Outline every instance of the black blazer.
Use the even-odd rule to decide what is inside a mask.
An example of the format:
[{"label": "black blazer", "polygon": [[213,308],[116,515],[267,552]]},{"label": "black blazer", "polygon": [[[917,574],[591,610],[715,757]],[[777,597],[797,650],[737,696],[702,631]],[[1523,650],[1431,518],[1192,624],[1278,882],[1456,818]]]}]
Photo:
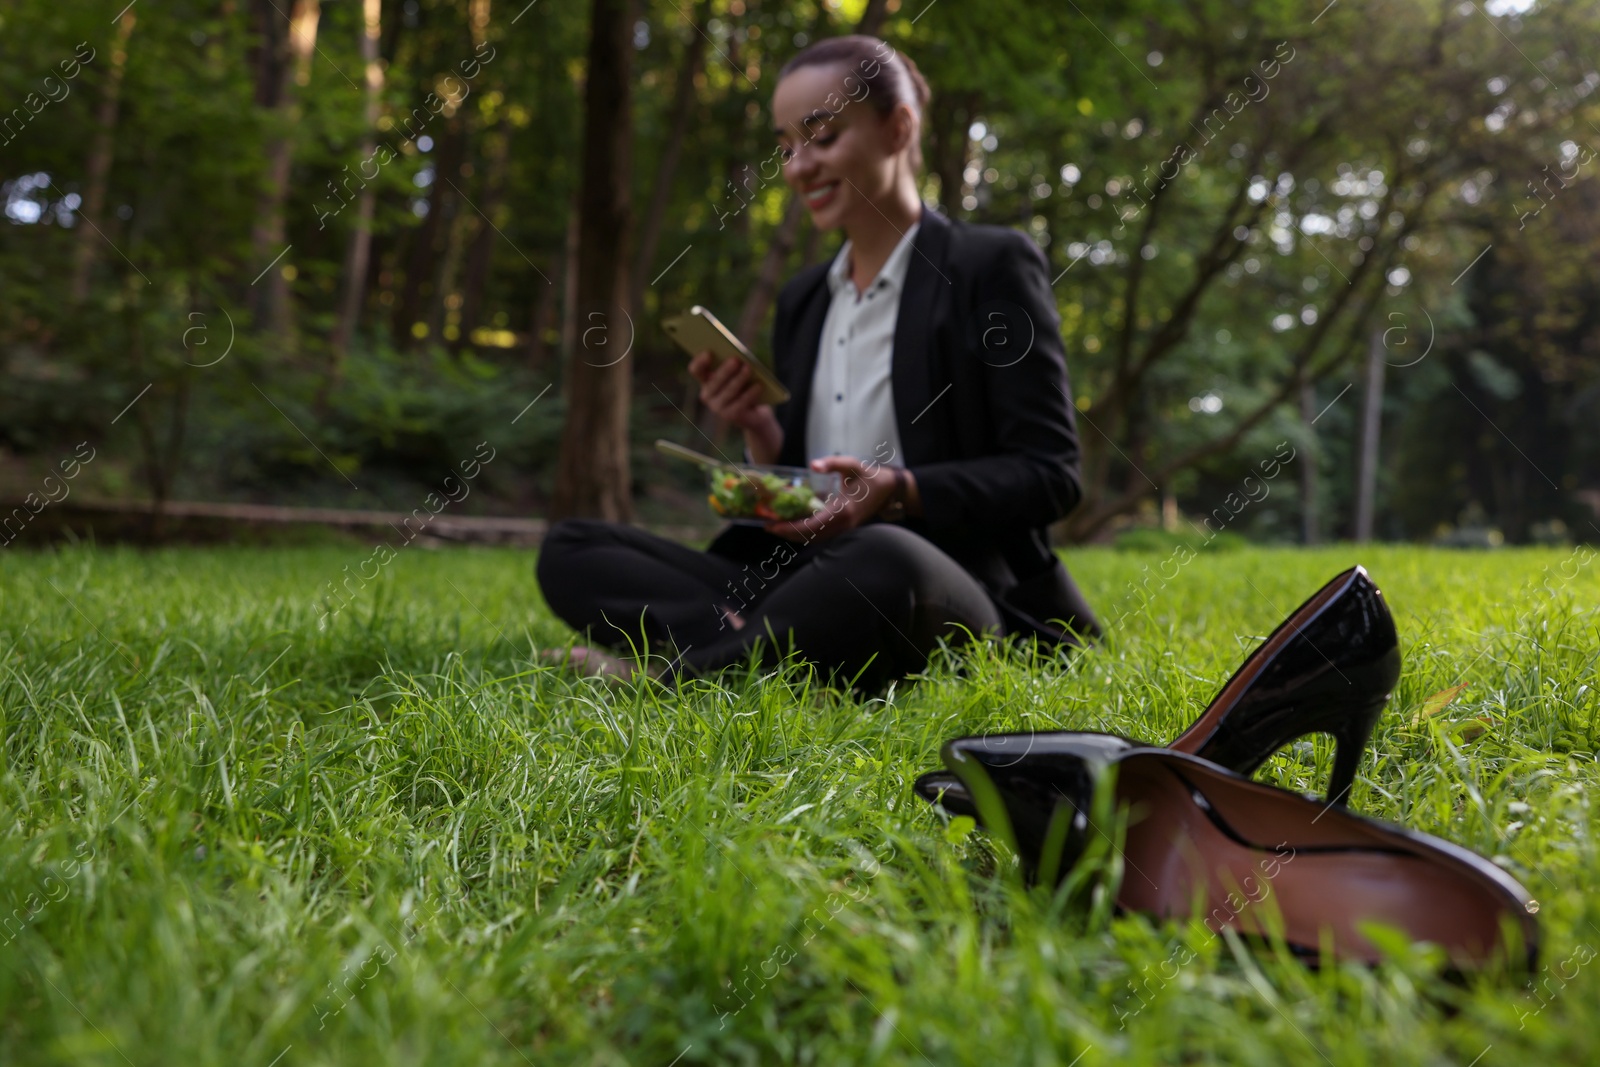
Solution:
[{"label": "black blazer", "polygon": [[[1049,545],[1047,527],[1070,512],[1080,499],[1079,448],[1057,312],[1042,251],[1024,234],[1006,227],[959,223],[925,206],[900,300],[892,356],[892,392],[903,463],[915,475],[924,515],[904,522],[957,560],[987,589],[1012,633],[1029,633],[1057,642],[1072,639],[1049,620],[1063,620],[1082,635],[1100,632]],[[785,434],[779,464],[805,466],[806,423],[819,345],[830,298],[825,262],[805,268],[782,289],[777,301],[774,329],[774,370],[793,395],[776,412]]]}]

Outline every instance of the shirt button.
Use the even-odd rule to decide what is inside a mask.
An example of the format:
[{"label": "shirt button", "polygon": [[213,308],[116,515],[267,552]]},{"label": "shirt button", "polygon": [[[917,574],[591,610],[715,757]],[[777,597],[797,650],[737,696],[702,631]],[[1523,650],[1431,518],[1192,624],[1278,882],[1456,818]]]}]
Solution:
[{"label": "shirt button", "polygon": [[842,402],[844,398],[841,392],[840,394],[836,394],[836,401]]}]

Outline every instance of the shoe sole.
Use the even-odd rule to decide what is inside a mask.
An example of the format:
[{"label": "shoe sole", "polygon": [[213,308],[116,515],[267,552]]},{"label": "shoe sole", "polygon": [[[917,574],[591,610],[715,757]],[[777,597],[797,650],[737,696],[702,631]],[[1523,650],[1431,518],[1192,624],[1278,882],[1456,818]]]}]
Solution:
[{"label": "shoe sole", "polygon": [[1505,926],[1516,927],[1531,967],[1538,934],[1528,908],[1537,907],[1514,881],[1478,857],[1446,842],[1394,829],[1277,789],[1213,771],[1194,758],[1178,760],[1165,753],[1134,754],[1118,761],[1116,795],[1133,813],[1123,852],[1126,868],[1117,902],[1122,908],[1177,920],[1201,915],[1209,928],[1265,936],[1276,930],[1299,954],[1320,955],[1325,942],[1336,957],[1378,963],[1384,953],[1361,929],[1367,922],[1395,928],[1411,940],[1440,944],[1456,966],[1474,968],[1513,954]]}]

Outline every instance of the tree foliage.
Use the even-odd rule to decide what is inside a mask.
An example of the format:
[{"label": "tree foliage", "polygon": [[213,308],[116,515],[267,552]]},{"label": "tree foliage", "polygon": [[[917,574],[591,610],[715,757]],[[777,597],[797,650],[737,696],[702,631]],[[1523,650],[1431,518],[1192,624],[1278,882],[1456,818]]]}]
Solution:
[{"label": "tree foliage", "polygon": [[[365,3],[184,0],[157,7],[19,0],[0,13],[0,280],[0,438],[17,464],[91,437],[107,451],[102,493],[314,499],[389,506],[486,437],[512,454],[491,497],[505,510],[549,507],[563,422],[581,446],[591,342],[582,269],[626,279],[606,323],[607,354],[626,351],[627,450],[606,460],[650,515],[676,477],[639,447],[655,437],[715,435],[658,320],[694,302],[716,309],[763,352],[773,285],[837,245],[811,228],[774,175],[767,110],[778,67],[805,42],[867,23],[920,64],[935,92],[924,125],[926,199],[953,216],[1025,229],[1049,256],[1086,448],[1085,501],[1063,532],[1100,537],[1167,500],[1198,516],[1213,512],[1232,484],[1289,440],[1321,487],[1324,534],[1347,531],[1360,362],[1376,337],[1388,347],[1378,525],[1389,536],[1427,536],[1468,516],[1520,539],[1587,526],[1597,452],[1593,192],[1597,74],[1576,43],[1595,39],[1600,14],[1587,5],[1369,3],[1310,10],[1281,0],[1196,0],[1183,4],[821,4],[808,0],[646,0],[603,6],[628,51],[627,152],[607,155],[632,219],[618,236],[580,232],[592,14],[587,6],[460,0]],[[1298,531],[1298,505],[1275,503],[1247,520],[1268,537]]]}]

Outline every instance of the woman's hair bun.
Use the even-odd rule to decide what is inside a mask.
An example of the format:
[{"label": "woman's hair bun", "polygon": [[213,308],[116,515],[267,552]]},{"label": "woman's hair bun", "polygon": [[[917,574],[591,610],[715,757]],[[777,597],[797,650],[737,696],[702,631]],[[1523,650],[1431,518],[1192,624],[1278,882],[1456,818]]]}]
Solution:
[{"label": "woman's hair bun", "polygon": [[902,52],[897,52],[896,56],[904,66],[911,82],[916,99],[915,108],[920,116],[925,110],[931,95],[927,81],[916,64],[909,56]]},{"label": "woman's hair bun", "polygon": [[[867,35],[846,35],[822,39],[806,47],[786,62],[779,72],[779,80],[800,67],[838,64],[850,68],[846,78],[864,83],[867,88],[865,98],[879,113],[889,113],[897,104],[906,103],[920,118],[930,98],[929,86],[914,61],[879,38]],[[841,90],[841,94],[855,100],[855,94]]]},{"label": "woman's hair bun", "polygon": [[[779,80],[800,67],[839,65],[845,67],[838,96],[849,101],[866,101],[878,114],[887,115],[901,104],[906,104],[917,118],[917,137],[912,144],[911,155],[913,167],[921,168],[920,134],[922,117],[930,99],[930,87],[914,61],[879,38],[867,35],[847,35],[822,39],[806,47],[786,62],[779,72]],[[865,93],[856,91],[864,85]]]}]

